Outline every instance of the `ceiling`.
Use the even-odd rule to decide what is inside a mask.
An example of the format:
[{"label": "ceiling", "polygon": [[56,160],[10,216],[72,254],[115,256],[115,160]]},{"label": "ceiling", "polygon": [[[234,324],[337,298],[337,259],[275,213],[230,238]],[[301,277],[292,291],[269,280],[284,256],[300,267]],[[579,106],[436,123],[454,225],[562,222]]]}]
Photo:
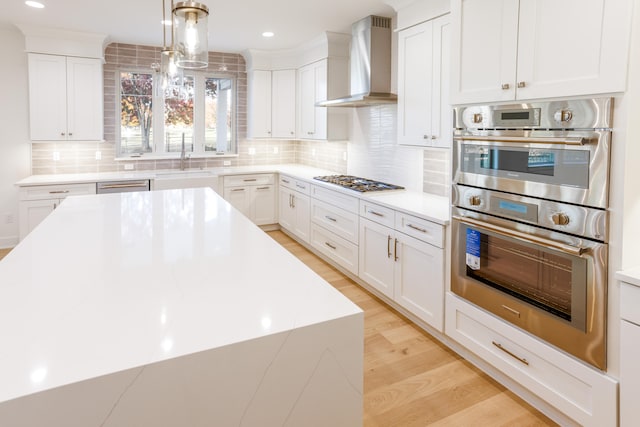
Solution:
[{"label": "ceiling", "polygon": [[[209,51],[240,52],[245,49],[276,50],[294,48],[316,37],[324,31],[348,33],[353,22],[372,14],[390,17],[395,15],[394,7],[389,6],[399,0],[199,0],[210,8],[209,25]],[[111,42],[129,43],[156,46],[162,46],[162,0],[38,0],[45,5],[45,9],[36,9],[26,6],[23,0],[2,0],[3,6],[0,23],[26,23],[52,28],[107,34]],[[265,31],[273,31],[275,36],[267,39],[260,35]],[[166,0],[168,11],[171,0]]]}]

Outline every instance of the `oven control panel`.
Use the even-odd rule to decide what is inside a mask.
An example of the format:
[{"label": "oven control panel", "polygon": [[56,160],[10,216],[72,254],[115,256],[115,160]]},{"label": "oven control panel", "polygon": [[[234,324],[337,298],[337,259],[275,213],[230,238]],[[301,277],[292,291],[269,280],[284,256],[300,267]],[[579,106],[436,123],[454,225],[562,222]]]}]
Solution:
[{"label": "oven control panel", "polygon": [[607,214],[606,210],[568,204],[485,189],[458,184],[453,186],[453,204],[460,208],[487,214],[501,218],[534,225],[561,232],[603,241],[607,241]]}]

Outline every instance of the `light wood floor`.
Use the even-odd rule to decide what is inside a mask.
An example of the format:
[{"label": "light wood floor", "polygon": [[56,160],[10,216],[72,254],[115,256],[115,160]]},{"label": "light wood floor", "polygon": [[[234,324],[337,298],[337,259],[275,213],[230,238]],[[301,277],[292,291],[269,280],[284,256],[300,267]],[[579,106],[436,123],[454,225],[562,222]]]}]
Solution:
[{"label": "light wood floor", "polygon": [[552,426],[557,425],[542,414],[420,329],[348,278],[280,231],[271,231],[269,235],[365,311],[364,386],[364,427],[454,426]]},{"label": "light wood floor", "polygon": [[6,256],[11,250],[10,248],[8,249],[0,249],[0,260]]}]

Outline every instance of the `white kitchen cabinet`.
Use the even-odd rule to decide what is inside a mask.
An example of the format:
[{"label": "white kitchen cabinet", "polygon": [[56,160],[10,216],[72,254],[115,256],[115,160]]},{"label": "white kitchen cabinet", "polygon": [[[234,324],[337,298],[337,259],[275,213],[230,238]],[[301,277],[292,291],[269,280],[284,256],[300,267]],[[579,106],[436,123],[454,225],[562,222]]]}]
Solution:
[{"label": "white kitchen cabinet", "polygon": [[[360,235],[359,254],[359,277],[378,291],[438,330],[443,332],[444,324],[444,251],[442,246],[434,246],[434,242],[442,242],[442,227],[434,224],[435,229],[441,232],[428,233],[422,226],[428,221],[395,212],[390,217],[388,209],[361,201]],[[405,217],[405,221],[399,220],[395,222],[411,225],[416,228],[418,233],[424,233],[427,238],[420,240],[383,224],[393,224],[396,216]],[[406,220],[413,217],[411,221]]]},{"label": "white kitchen cabinet", "polygon": [[630,32],[631,0],[568,0],[560,2],[552,0],[487,0],[480,2],[473,0],[453,0],[451,4],[452,14],[452,87],[451,100],[453,104],[474,103],[574,96],[625,91],[626,86],[627,62]]},{"label": "white kitchen cabinet", "polygon": [[502,376],[520,385],[570,418],[578,425],[598,427],[603,426],[616,426],[618,409],[617,400],[618,384],[616,380],[518,329],[509,323],[473,305],[450,293],[446,293],[446,334],[500,372]]},{"label": "white kitchen cabinet", "polygon": [[295,138],[296,120],[296,70],[253,70],[249,77],[249,136],[253,138],[269,138],[288,139]]},{"label": "white kitchen cabinet", "polygon": [[440,17],[400,31],[398,37],[398,144],[405,145],[436,147],[450,147],[452,132],[452,109],[449,101],[450,79],[450,17],[448,14]]},{"label": "white kitchen cabinet", "polygon": [[93,58],[84,58],[28,53],[29,74],[30,128],[32,141],[98,141],[103,140],[103,83],[102,60]]},{"label": "white kitchen cabinet", "polygon": [[279,202],[279,221],[280,226],[293,234],[302,242],[308,243],[310,238],[310,185],[306,182],[284,175],[280,175]]},{"label": "white kitchen cabinet", "polygon": [[35,227],[60,205],[60,204],[67,196],[96,194],[96,183],[84,183],[82,184],[46,185],[21,187],[19,191],[19,226],[20,240],[24,239]]},{"label": "white kitchen cabinet", "polygon": [[304,66],[298,69],[298,137],[302,139],[323,140],[343,140],[348,138],[348,111],[339,108],[316,107],[317,102],[340,97],[348,95],[348,64],[346,58],[336,58],[330,57]]},{"label": "white kitchen cabinet", "polygon": [[636,426],[640,417],[640,408],[637,402],[637,397],[640,392],[640,351],[640,313],[638,309],[640,302],[640,288],[630,283],[620,282],[620,315],[621,319],[620,330],[620,427]]},{"label": "white kitchen cabinet", "polygon": [[277,223],[276,198],[277,200],[274,174],[253,174],[249,175],[224,176],[224,197],[228,202],[251,220],[257,225],[265,225]]}]

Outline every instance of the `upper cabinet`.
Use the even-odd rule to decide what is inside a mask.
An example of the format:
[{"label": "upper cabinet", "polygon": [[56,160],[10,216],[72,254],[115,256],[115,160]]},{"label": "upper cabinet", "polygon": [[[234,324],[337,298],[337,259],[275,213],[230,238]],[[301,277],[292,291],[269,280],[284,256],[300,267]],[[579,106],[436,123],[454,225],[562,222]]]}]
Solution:
[{"label": "upper cabinet", "polygon": [[268,138],[291,139],[296,137],[296,73],[295,69],[269,71],[263,70],[254,70],[250,73],[249,84],[249,136],[253,138]]},{"label": "upper cabinet", "polygon": [[574,96],[625,91],[626,81],[632,0],[485,0],[452,0],[452,83],[451,103],[459,104]]},{"label": "upper cabinet", "polygon": [[316,102],[337,98],[349,93],[347,81],[348,75],[348,63],[346,58],[339,58],[329,57],[304,66],[298,69],[298,135],[301,139],[324,140],[340,140],[348,138],[347,111],[341,109],[321,107],[316,106]]},{"label": "upper cabinet", "polygon": [[103,140],[103,82],[102,59],[71,57],[56,55],[28,53],[29,75],[30,126],[31,140],[36,141],[98,141]]},{"label": "upper cabinet", "polygon": [[402,30],[398,34],[398,143],[404,145],[435,147],[451,147],[452,111],[449,101],[450,75],[450,16],[446,15]]}]

